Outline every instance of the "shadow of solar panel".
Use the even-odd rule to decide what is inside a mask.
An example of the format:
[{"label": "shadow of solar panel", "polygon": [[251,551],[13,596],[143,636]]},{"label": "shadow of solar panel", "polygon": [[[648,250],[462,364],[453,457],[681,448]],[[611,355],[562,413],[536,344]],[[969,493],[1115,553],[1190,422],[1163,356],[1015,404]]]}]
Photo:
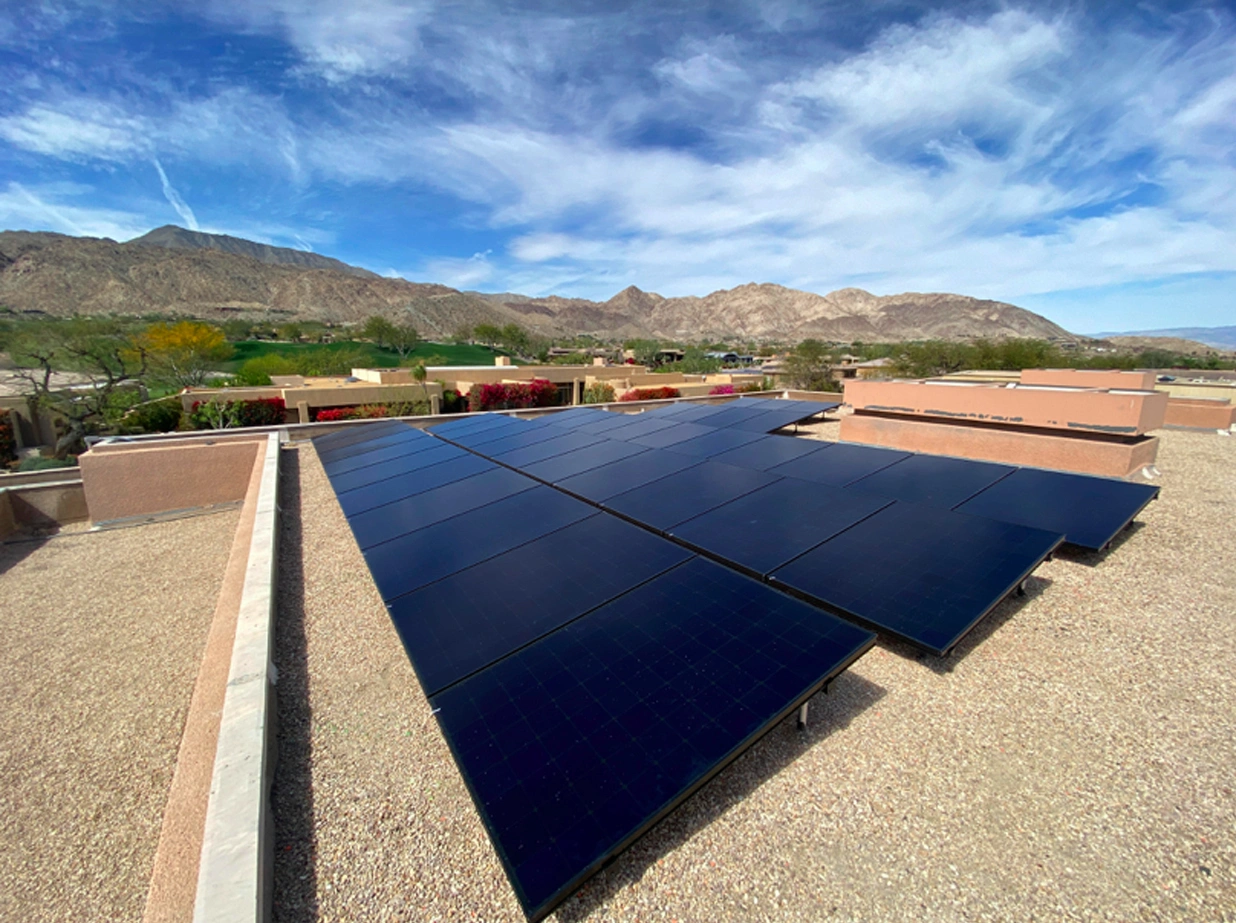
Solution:
[{"label": "shadow of solar panel", "polygon": [[337,494],[378,482],[395,474],[415,471],[443,463],[461,459],[467,454],[465,450],[435,439],[438,444],[425,450],[385,459],[381,462],[338,473],[328,472],[332,486]]},{"label": "shadow of solar panel", "polygon": [[411,427],[404,427],[403,430],[389,431],[375,438],[332,449],[314,444],[319,456],[324,465],[345,458],[371,451],[396,445],[427,440],[433,442],[433,437]]},{"label": "shadow of solar panel", "polygon": [[337,431],[315,437],[312,442],[320,451],[328,449],[332,450],[356,443],[372,440],[384,434],[409,428],[406,423],[390,420],[385,421],[359,422],[340,427]]},{"label": "shadow of solar panel", "polygon": [[849,484],[851,488],[905,501],[951,509],[1015,471],[1012,466],[941,456],[916,454]]},{"label": "shadow of solar panel", "polygon": [[793,477],[834,486],[842,486],[910,457],[909,453],[855,444],[820,442],[825,451],[809,454],[769,469],[772,474]]},{"label": "shadow of solar panel", "polygon": [[689,455],[701,458],[708,458],[761,439],[761,434],[722,429],[717,429],[712,432],[665,446],[666,451]]},{"label": "shadow of solar panel", "polygon": [[457,453],[463,451],[443,441],[426,436],[419,439],[414,439],[329,461],[323,461],[323,466],[326,472],[332,479],[349,472],[393,459],[406,457],[447,448]]},{"label": "shadow of solar panel", "polygon": [[1059,534],[921,505],[897,501],[773,572],[770,581],[806,598],[834,608],[876,629],[898,636],[937,654],[946,654],[963,636],[1028,575],[1063,539]]},{"label": "shadow of solar panel", "polygon": [[637,455],[555,482],[555,486],[596,503],[600,503],[614,496],[651,483],[659,479],[700,464],[700,459],[656,449],[650,449]]},{"label": "shadow of solar panel", "polygon": [[507,465],[518,468],[604,441],[602,436],[568,431],[556,436],[552,439],[532,445],[507,450],[501,443],[489,444],[482,453]]},{"label": "shadow of solar panel", "polygon": [[674,538],[756,576],[763,577],[798,556],[835,536],[893,502],[882,497],[786,478],[765,486],[674,527],[669,533]]},{"label": "shadow of solar panel", "polygon": [[820,441],[786,436],[773,436],[761,435],[759,438],[739,447],[712,457],[714,461],[757,470],[768,470],[782,464],[819,451],[828,444]]},{"label": "shadow of solar panel", "polygon": [[960,512],[1063,533],[1067,543],[1092,550],[1102,549],[1158,495],[1159,487],[1105,478],[1021,467],[955,508]]},{"label": "shadow of solar panel", "polygon": [[394,601],[389,612],[428,697],[693,556],[690,552],[613,516],[594,516],[457,573]]},{"label": "shadow of solar panel", "polygon": [[553,483],[598,467],[651,450],[635,444],[608,439],[601,442],[538,462],[523,465],[520,470],[532,476],[548,482]]},{"label": "shadow of solar panel", "polygon": [[674,426],[665,428],[626,440],[651,448],[665,448],[671,445],[717,431],[713,428],[689,422],[679,422],[676,418]]},{"label": "shadow of solar panel", "polygon": [[536,482],[511,470],[495,466],[491,470],[420,492],[368,511],[349,516],[349,524],[362,551],[389,540],[535,487]]},{"label": "shadow of solar panel", "polygon": [[540,919],[608,860],[661,818],[871,646],[872,635],[697,557],[432,697],[437,717],[522,906],[530,919]]},{"label": "shadow of solar panel", "polygon": [[539,486],[372,547],[365,552],[366,562],[382,597],[387,602],[451,574],[597,513],[595,508],[548,487]]},{"label": "shadow of solar panel", "polygon": [[379,467],[389,468],[381,477],[370,483],[345,492],[337,492],[337,498],[345,516],[353,516],[421,492],[477,475],[485,471],[498,469],[496,463],[472,454],[465,455],[424,468],[409,470],[400,466],[399,459]]},{"label": "shadow of solar panel", "polygon": [[646,485],[609,498],[601,503],[604,507],[645,525],[663,531],[777,480],[767,473],[705,461],[691,468],[666,476]]}]

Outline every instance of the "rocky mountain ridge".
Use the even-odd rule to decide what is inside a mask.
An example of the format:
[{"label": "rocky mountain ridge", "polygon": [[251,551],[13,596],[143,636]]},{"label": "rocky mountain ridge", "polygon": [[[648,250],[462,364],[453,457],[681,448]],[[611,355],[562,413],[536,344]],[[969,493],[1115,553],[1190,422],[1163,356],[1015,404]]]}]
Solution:
[{"label": "rocky mountain ridge", "polygon": [[317,254],[168,226],[127,242],[26,231],[0,231],[0,305],[17,314],[177,314],[217,320],[232,316],[353,323],[373,314],[408,320],[429,337],[443,337],[479,323],[517,323],[546,336],[585,334],[606,338],[650,337],[686,341],[728,340],[793,342],[808,337],[842,342],[1017,337],[1073,339],[1068,332],[1043,317],[1007,303],[939,293],[878,296],[852,287],[821,295],[769,283],[750,283],[700,296],[666,297],[630,286],[604,302],[554,296],[539,298],[512,293],[463,292],[441,285],[386,278]]}]

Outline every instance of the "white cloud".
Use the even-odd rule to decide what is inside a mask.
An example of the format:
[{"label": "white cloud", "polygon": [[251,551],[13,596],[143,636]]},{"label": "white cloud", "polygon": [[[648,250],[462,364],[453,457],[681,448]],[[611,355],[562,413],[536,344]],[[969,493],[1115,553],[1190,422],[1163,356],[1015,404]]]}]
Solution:
[{"label": "white cloud", "polygon": [[163,194],[181,219],[192,230],[198,230],[198,222],[192,210],[172,185],[169,180],[158,158],[154,158],[153,162],[161,182]]},{"label": "white cloud", "polygon": [[118,210],[78,205],[64,199],[75,195],[79,196],[88,190],[73,187],[53,186],[30,188],[11,181],[0,193],[0,227],[46,230],[77,236],[106,237],[116,240],[124,240],[140,235],[150,229],[151,223],[144,215]]},{"label": "white cloud", "polygon": [[496,271],[489,261],[490,251],[475,253],[468,259],[452,258],[440,258],[427,261],[417,272],[409,274],[400,274],[409,279],[434,281],[458,289],[472,289],[494,277]]}]

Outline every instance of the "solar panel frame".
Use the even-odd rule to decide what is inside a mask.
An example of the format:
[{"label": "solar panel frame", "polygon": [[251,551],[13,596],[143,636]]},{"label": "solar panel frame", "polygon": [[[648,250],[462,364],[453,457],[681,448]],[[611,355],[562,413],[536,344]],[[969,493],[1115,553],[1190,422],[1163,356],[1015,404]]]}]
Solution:
[{"label": "solar panel frame", "polygon": [[[875,636],[775,592],[722,566],[695,557],[431,698],[439,724],[526,916],[541,920],[601,867],[672,811],[869,649]],[[625,663],[660,638],[670,653],[645,670]],[[529,813],[528,804],[548,804],[553,814]],[[679,666],[684,651],[689,657],[700,669],[688,671]],[[707,618],[698,609],[704,600],[712,607]],[[566,858],[562,866],[553,868],[554,856]]]}]

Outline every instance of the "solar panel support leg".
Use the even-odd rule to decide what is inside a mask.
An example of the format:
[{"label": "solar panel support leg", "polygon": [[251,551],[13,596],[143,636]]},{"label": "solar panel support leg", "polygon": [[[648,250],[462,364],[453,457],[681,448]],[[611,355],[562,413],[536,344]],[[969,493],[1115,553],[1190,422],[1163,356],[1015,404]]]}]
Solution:
[{"label": "solar panel support leg", "polygon": [[1026,581],[1022,580],[1018,585],[1016,589],[1016,595],[1020,597],[1026,595]]},{"label": "solar panel support leg", "polygon": [[799,730],[803,730],[806,728],[808,715],[808,703],[804,702],[799,709],[797,717],[797,726]]}]

